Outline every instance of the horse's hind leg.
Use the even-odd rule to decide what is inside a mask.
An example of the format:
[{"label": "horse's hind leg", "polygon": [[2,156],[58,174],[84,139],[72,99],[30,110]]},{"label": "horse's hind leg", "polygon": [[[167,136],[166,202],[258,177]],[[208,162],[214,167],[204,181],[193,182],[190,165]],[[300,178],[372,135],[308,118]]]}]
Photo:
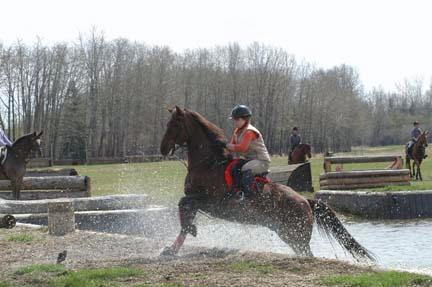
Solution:
[{"label": "horse's hind leg", "polygon": [[279,236],[284,242],[290,246],[297,256],[301,256],[314,257],[310,247],[310,243],[312,232],[312,227],[310,231],[305,231],[301,232],[292,230],[288,230],[285,228],[277,231]]}]

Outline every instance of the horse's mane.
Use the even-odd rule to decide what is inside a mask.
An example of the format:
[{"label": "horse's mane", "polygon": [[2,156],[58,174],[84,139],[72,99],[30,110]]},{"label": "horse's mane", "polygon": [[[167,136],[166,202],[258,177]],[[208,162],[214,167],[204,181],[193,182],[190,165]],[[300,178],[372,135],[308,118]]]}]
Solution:
[{"label": "horse's mane", "polygon": [[[224,141],[227,139],[226,138],[222,129],[218,127],[214,124],[207,120],[207,119],[197,112],[193,111],[185,110],[186,114],[188,114],[199,124],[206,135],[208,139],[211,143],[215,143],[217,141]],[[217,147],[215,147],[215,150],[222,155],[224,154],[223,148]]]},{"label": "horse's mane", "polygon": [[223,130],[212,123],[205,118],[200,114],[194,111],[187,111],[192,117],[195,121],[199,123],[205,133],[210,141],[213,142],[217,140],[225,140],[225,136]]}]

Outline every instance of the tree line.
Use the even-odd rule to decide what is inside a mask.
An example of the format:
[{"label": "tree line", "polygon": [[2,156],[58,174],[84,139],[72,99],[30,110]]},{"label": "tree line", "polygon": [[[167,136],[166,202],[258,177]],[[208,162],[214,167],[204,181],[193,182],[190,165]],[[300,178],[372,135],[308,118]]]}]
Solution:
[{"label": "tree line", "polygon": [[397,87],[397,92],[390,93],[377,88],[365,93],[356,70],[348,65],[341,65],[328,69],[318,68],[305,61],[300,61],[284,50],[256,43],[244,48],[235,43],[210,49],[193,49],[178,53],[168,47],[152,46],[123,39],[106,40],[103,35],[94,32],[87,36],[80,36],[76,42],[44,45],[40,40],[31,45],[20,42],[10,45],[0,44],[0,125],[12,139],[35,130],[44,130],[43,142],[46,156],[51,149],[56,159],[82,159],[86,157],[117,157],[140,154],[156,154],[169,116],[167,108],[177,105],[198,111],[225,130],[228,136],[233,128],[227,116],[234,105],[240,103],[248,105],[254,110],[253,123],[262,132],[269,150],[273,154],[287,153],[288,138],[293,127],[299,126],[304,141],[312,144],[315,152],[334,151],[349,151],[353,145],[373,145],[402,144],[408,140],[412,120],[430,123],[432,108],[432,90],[423,91],[421,81],[407,81]]}]

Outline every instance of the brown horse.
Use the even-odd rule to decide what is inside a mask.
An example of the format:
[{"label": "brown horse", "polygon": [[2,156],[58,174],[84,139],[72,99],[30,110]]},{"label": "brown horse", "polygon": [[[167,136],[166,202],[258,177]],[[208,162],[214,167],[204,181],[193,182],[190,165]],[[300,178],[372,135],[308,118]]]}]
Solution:
[{"label": "brown horse", "polygon": [[[422,178],[421,171],[420,167],[425,155],[425,150],[428,145],[428,139],[427,141],[428,131],[424,131],[417,139],[412,148],[412,153],[411,151],[413,163],[411,170],[411,157],[408,153],[408,149],[407,146],[405,147],[406,161],[406,166],[410,171],[410,176],[411,178],[415,176],[416,180],[420,179],[422,182]],[[416,165],[417,169],[415,171],[415,167]]]},{"label": "brown horse", "polygon": [[20,197],[20,190],[24,175],[26,172],[26,165],[32,153],[36,152],[41,156],[40,142],[40,138],[43,133],[42,131],[38,134],[35,132],[23,136],[16,140],[11,147],[7,146],[6,148],[6,152],[1,158],[0,173],[0,177],[11,180],[11,183],[13,190],[12,192],[13,198],[18,200]]},{"label": "brown horse", "polygon": [[303,163],[307,161],[306,156],[309,158],[311,158],[311,146],[308,144],[299,144],[290,154],[288,160],[288,164],[294,164]]},{"label": "brown horse", "polygon": [[188,152],[188,172],[186,177],[184,190],[185,196],[179,201],[179,213],[181,230],[175,241],[171,246],[164,249],[161,255],[175,255],[183,244],[187,234],[197,235],[197,230],[193,222],[198,210],[218,218],[249,224],[262,225],[276,232],[282,240],[288,244],[297,255],[312,256],[310,245],[313,223],[315,218],[319,227],[328,235],[332,235],[339,243],[357,259],[366,258],[373,260],[373,255],[359,244],[347,231],[331,209],[323,202],[311,199],[306,199],[287,186],[274,183],[266,184],[261,192],[257,192],[251,198],[240,203],[231,199],[226,199],[227,187],[224,178],[224,172],[228,162],[224,148],[214,143],[226,140],[221,130],[196,112],[181,109],[176,106],[175,110],[170,110],[171,114],[161,145],[161,154],[166,155],[175,150],[176,145],[186,145]]}]

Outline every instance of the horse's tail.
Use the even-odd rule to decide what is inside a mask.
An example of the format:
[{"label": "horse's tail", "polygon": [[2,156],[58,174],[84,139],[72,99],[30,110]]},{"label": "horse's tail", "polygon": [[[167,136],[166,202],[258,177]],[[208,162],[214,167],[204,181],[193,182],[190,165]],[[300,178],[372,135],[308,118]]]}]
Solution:
[{"label": "horse's tail", "polygon": [[369,251],[358,243],[346,229],[341,222],[337,217],[334,211],[323,202],[319,200],[311,199],[307,199],[313,211],[319,230],[324,231],[327,236],[331,239],[330,235],[339,242],[340,245],[353,256],[356,260],[363,259],[368,259],[372,261],[376,261],[375,256]]}]

